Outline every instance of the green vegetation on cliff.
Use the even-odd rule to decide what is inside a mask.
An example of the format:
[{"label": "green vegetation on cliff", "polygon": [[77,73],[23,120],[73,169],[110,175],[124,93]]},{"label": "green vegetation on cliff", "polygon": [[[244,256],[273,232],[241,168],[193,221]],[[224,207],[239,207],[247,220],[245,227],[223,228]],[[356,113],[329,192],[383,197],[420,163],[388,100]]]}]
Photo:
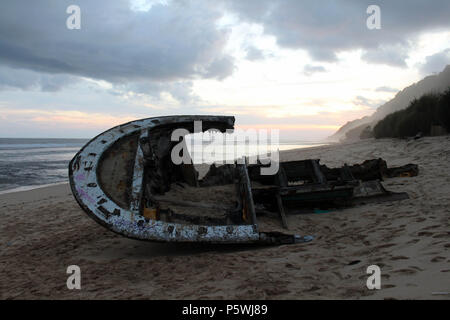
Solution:
[{"label": "green vegetation on cliff", "polygon": [[412,101],[406,109],[389,114],[382,120],[377,123],[373,129],[375,138],[383,138],[390,137],[399,138],[403,137],[414,136],[419,133],[426,135],[435,135],[450,132],[450,88],[442,94],[426,94],[419,98]]}]

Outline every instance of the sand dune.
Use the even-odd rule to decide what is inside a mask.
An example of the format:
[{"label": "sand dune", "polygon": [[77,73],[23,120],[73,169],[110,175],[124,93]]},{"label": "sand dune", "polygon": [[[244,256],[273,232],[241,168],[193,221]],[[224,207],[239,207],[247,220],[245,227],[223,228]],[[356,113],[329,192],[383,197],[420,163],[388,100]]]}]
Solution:
[{"label": "sand dune", "polygon": [[[37,299],[102,299],[106,298],[139,299],[320,299],[334,298],[355,299],[450,299],[450,295],[433,295],[433,292],[450,292],[450,136],[407,141],[401,140],[375,140],[283,152],[282,160],[320,158],[322,163],[331,166],[357,163],[367,159],[382,157],[392,166],[416,162],[421,169],[418,177],[389,179],[383,183],[389,190],[409,192],[410,200],[365,205],[327,213],[287,216],[291,232],[316,236],[311,243],[273,247],[180,245],[142,242],[121,237],[103,228],[87,216],[76,203],[67,184],[0,196],[0,299],[32,298]],[[368,290],[366,286],[366,268],[374,263],[380,267],[382,276],[381,290]],[[73,264],[80,266],[82,275],[82,290],[68,290],[66,268]]]}]

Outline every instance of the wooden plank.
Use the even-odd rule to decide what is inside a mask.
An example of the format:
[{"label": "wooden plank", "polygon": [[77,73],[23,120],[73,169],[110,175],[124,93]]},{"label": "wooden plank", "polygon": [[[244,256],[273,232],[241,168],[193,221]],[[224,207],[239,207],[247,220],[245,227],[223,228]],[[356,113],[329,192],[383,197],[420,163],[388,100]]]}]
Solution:
[{"label": "wooden plank", "polygon": [[345,189],[353,189],[354,185],[332,186],[333,185],[315,183],[314,184],[310,184],[280,188],[280,195],[294,194],[307,193],[316,192],[329,191]]},{"label": "wooden plank", "polygon": [[288,229],[288,226],[286,217],[282,201],[280,194],[278,194],[276,195],[277,201],[277,203],[279,211],[280,217],[281,217],[282,225],[285,229]]},{"label": "wooden plank", "polygon": [[344,164],[344,165],[340,170],[341,179],[345,182],[350,181],[354,181],[355,179],[352,174],[350,170],[350,169],[347,164]]},{"label": "wooden plank", "polygon": [[250,215],[251,219],[251,223],[255,225],[257,224],[256,215],[253,199],[251,187],[251,183],[249,177],[247,167],[247,158],[243,157],[243,163],[244,164],[240,165],[242,175],[244,191],[245,195],[245,198]]},{"label": "wooden plank", "polygon": [[327,182],[326,178],[320,169],[319,162],[319,160],[311,160],[311,163],[316,180],[316,182],[321,183],[319,184],[324,184]]},{"label": "wooden plank", "polygon": [[148,130],[142,130],[136,152],[133,174],[130,199],[131,199],[130,206],[130,211],[136,213],[140,213],[141,207],[141,203],[143,190],[144,168],[144,156],[143,151],[141,145],[141,141],[145,141],[145,138],[148,137]]},{"label": "wooden plank", "polygon": [[281,187],[287,187],[288,185],[288,181],[287,176],[285,172],[285,171],[282,166],[280,166],[276,176],[276,183]]},{"label": "wooden plank", "polygon": [[175,205],[183,206],[188,207],[193,207],[210,209],[221,210],[232,210],[235,208],[224,205],[211,203],[199,202],[195,202],[182,200],[166,198],[162,196],[154,196],[154,199],[159,202],[168,203]]}]

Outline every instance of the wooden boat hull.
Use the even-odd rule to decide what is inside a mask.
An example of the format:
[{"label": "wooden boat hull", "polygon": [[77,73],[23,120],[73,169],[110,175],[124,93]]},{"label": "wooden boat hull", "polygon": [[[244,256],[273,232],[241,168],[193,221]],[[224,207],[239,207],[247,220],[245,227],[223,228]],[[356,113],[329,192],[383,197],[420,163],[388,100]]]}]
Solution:
[{"label": "wooden boat hull", "polygon": [[[194,132],[196,122],[200,120],[203,132],[210,129],[224,131],[234,128],[234,117],[222,116],[199,116],[192,115],[147,118],[126,123],[107,130],[91,140],[74,156],[69,165],[69,180],[74,197],[84,211],[100,224],[112,231],[127,237],[143,240],[173,242],[250,243],[278,244],[305,242],[312,238],[277,232],[271,223],[264,225],[264,218],[258,225],[255,203],[267,209],[276,208],[284,228],[288,229],[284,206],[296,208],[346,205],[371,201],[408,199],[408,195],[404,193],[394,193],[386,191],[379,180],[365,180],[390,171],[381,159],[368,161],[359,166],[336,168],[328,168],[319,164],[319,159],[281,162],[277,173],[269,176],[261,174],[262,164],[247,166],[246,161],[220,167],[211,166],[210,170],[202,180],[198,180],[198,173],[190,161],[176,164],[173,160],[172,153],[178,142],[184,142],[184,135]],[[398,175],[413,170],[417,175],[418,167],[410,164],[409,167],[394,168]],[[181,140],[174,142],[171,137],[175,129],[182,129]],[[361,176],[363,180],[355,178],[353,174]]]},{"label": "wooden boat hull", "polygon": [[[112,231],[127,237],[143,240],[171,242],[199,242],[228,243],[273,242],[274,238],[270,234],[258,233],[258,226],[254,223],[239,225],[203,225],[172,223],[149,218],[137,212],[136,205],[142,192],[143,160],[138,153],[142,152],[138,145],[141,137],[151,133],[156,129],[164,127],[178,128],[182,127],[191,128],[194,121],[202,121],[204,131],[211,127],[224,129],[232,129],[234,125],[234,117],[216,116],[168,116],[143,119],[134,121],[117,126],[102,133],[91,140],[74,156],[69,165],[69,178],[72,191],[76,200],[84,211],[98,223]],[[120,167],[129,160],[135,158],[133,174]],[[118,141],[129,139],[128,143],[130,148],[135,148],[136,152],[132,157],[125,143],[117,147]],[[116,159],[124,158],[122,165],[119,160],[110,163],[111,152]],[[120,194],[126,194],[127,189],[131,195],[131,199],[120,198]],[[108,188],[101,180],[108,179]],[[295,242],[295,235],[288,236]],[[126,178],[120,179],[121,175]]]}]

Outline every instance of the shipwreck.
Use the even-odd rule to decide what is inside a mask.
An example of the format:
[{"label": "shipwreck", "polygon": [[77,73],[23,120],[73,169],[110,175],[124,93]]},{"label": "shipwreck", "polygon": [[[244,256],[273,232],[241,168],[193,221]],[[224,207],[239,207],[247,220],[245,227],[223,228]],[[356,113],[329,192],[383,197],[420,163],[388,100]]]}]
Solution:
[{"label": "shipwreck", "polygon": [[320,164],[318,159],[284,162],[279,163],[279,169],[275,175],[261,175],[261,168],[266,165],[260,163],[248,164],[245,160],[217,167],[212,164],[205,176],[200,179],[198,172],[192,163],[175,164],[171,159],[172,148],[180,141],[170,141],[173,130],[182,128],[193,133],[195,121],[202,121],[202,131],[213,128],[222,132],[234,128],[234,117],[224,116],[167,116],[137,120],[111,128],[91,140],[74,156],[69,165],[69,177],[72,193],[83,210],[98,223],[112,231],[127,237],[143,240],[171,242],[250,243],[275,244],[305,242],[312,238],[289,233],[286,215],[300,213],[316,208],[333,208],[373,201],[400,200],[408,198],[407,193],[394,193],[385,189],[380,181],[385,177],[418,175],[418,166],[410,164],[400,168],[388,168],[385,161],[381,159],[370,160],[359,165],[330,168]]}]

